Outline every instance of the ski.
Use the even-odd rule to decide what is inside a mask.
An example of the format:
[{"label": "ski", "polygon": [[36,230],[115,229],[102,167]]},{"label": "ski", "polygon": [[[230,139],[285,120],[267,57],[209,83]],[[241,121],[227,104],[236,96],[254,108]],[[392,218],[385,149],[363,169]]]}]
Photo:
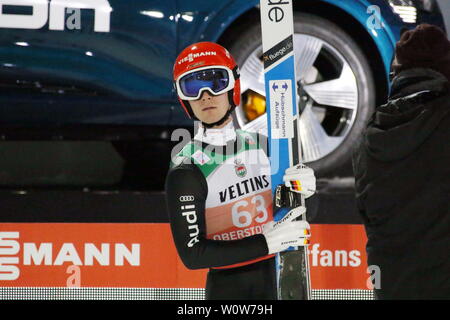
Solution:
[{"label": "ski", "polygon": [[[269,151],[271,164],[272,184],[272,191],[276,198],[278,185],[283,184],[283,176],[286,169],[301,162],[301,147],[299,129],[300,111],[297,105],[297,90],[293,41],[294,32],[292,0],[260,0],[264,71],[269,142]],[[311,300],[310,276],[307,247],[299,247],[298,250],[289,250],[276,255],[276,267],[278,291],[278,300]],[[275,212],[276,207],[274,205],[274,219],[279,220],[288,212],[290,208],[280,208]],[[303,196],[300,200],[302,205],[306,205]]]}]

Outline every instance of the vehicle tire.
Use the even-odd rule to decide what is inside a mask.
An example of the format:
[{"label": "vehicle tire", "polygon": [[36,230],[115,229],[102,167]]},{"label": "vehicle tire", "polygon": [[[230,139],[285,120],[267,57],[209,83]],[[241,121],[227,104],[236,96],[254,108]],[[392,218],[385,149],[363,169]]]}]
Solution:
[{"label": "vehicle tire", "polygon": [[[352,150],[374,109],[376,98],[376,94],[374,78],[366,56],[352,37],[335,24],[318,16],[295,12],[294,17],[294,46],[296,53],[296,64],[300,65],[300,61],[310,53],[319,50],[314,61],[305,74],[299,76],[298,82],[305,86],[303,92],[308,94],[303,99],[309,99],[312,112],[318,121],[315,125],[311,137],[316,133],[326,134],[321,146],[319,140],[315,142],[301,141],[308,155],[304,157],[306,163],[314,169],[319,176],[328,175],[333,175],[337,169],[350,162]],[[261,29],[260,24],[254,23],[240,32],[232,43],[228,44],[228,48],[241,68],[241,79],[243,102],[236,110],[234,119],[237,126],[249,130],[257,130],[266,122],[266,117],[259,117],[259,125],[257,120],[249,121],[243,106],[248,98],[249,92],[253,95],[255,91],[264,96],[264,81],[262,60],[258,66],[255,57],[262,55],[261,36]],[[353,81],[352,87],[355,92],[340,90],[339,86],[349,85]],[[352,80],[344,84],[344,68],[346,75]],[[324,144],[328,144],[322,153],[313,149],[321,149]],[[308,49],[313,43],[317,43],[316,49]],[[304,112],[302,118],[309,114]],[[326,86],[318,86],[319,82]],[[330,89],[336,83],[336,88]],[[354,109],[347,109],[350,105]],[[252,86],[246,85],[251,82]],[[319,122],[322,129],[318,127]]]}]

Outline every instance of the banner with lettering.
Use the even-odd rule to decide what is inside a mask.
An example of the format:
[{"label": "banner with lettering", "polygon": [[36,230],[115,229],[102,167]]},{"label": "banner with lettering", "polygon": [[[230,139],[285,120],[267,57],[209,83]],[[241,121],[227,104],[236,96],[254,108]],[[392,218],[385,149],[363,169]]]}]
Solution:
[{"label": "banner with lettering", "polygon": [[[165,223],[0,223],[0,287],[124,287],[147,288],[204,288],[207,270],[187,270],[179,258],[172,240],[169,224]],[[368,289],[367,284],[368,277],[365,250],[366,236],[362,225],[321,225],[312,225],[312,241],[310,248],[311,281],[313,289]]]}]

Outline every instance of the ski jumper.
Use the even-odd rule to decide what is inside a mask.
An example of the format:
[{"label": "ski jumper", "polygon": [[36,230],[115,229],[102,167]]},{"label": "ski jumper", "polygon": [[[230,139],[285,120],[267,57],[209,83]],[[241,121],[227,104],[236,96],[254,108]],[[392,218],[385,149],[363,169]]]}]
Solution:
[{"label": "ski jumper", "polygon": [[273,255],[269,255],[265,237],[261,234],[263,225],[273,220],[270,164],[264,147],[267,138],[257,134],[235,129],[231,123],[221,129],[205,129],[201,127],[198,134],[173,158],[166,182],[167,203],[173,239],[180,257],[188,269],[209,268],[206,290],[206,299],[276,299],[276,289],[273,259]]}]

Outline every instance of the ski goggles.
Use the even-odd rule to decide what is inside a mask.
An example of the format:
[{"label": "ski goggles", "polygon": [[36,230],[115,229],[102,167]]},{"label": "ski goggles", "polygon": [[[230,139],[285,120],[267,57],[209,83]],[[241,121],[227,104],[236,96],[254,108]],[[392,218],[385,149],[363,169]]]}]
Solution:
[{"label": "ski goggles", "polygon": [[190,71],[181,75],[176,82],[177,93],[181,100],[195,100],[199,99],[204,91],[208,91],[214,95],[219,95],[233,89],[235,84],[235,77],[233,71],[226,67],[222,66],[209,66]]}]

